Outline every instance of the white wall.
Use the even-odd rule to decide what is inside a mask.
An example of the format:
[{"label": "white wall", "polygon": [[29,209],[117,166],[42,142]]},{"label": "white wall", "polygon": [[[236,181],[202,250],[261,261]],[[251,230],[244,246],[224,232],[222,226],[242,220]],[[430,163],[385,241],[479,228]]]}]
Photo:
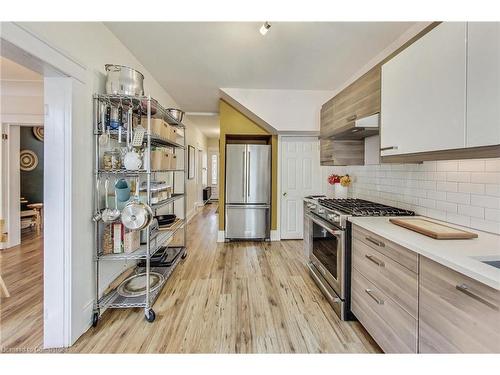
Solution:
[{"label": "white wall", "polygon": [[353,184],[349,191],[350,196],[413,210],[418,214],[481,230],[500,234],[500,158],[488,159],[449,161],[433,161],[420,164],[391,164],[339,167],[322,167],[323,193],[327,193],[329,189],[327,177],[330,173],[347,174],[353,176]]},{"label": "white wall", "polygon": [[259,117],[271,126],[278,132],[306,132],[319,133],[320,115],[320,110],[322,105],[333,96],[333,91],[307,90],[285,90],[263,89],[254,89],[222,88],[221,90],[226,94]]},{"label": "white wall", "polygon": [[[72,336],[74,341],[89,327],[94,297],[94,270],[93,257],[94,251],[93,226],[90,219],[93,211],[92,196],[93,187],[92,136],[92,95],[96,92],[104,92],[105,80],[104,64],[115,63],[130,66],[144,73],[145,92],[155,98],[166,107],[177,107],[175,101],[154,79],[131,52],[101,23],[35,23],[29,22],[20,24],[48,43],[87,68],[86,84],[84,88],[86,100],[74,109],[76,117],[72,131],[74,156],[72,161],[74,174],[72,180],[73,209],[72,227],[73,279],[72,286],[73,306],[72,317],[73,321]],[[122,264],[103,264],[101,290],[126,266]],[[195,125],[187,120],[187,140],[199,143],[201,148],[206,142]],[[188,185],[188,203],[193,192]]]}]

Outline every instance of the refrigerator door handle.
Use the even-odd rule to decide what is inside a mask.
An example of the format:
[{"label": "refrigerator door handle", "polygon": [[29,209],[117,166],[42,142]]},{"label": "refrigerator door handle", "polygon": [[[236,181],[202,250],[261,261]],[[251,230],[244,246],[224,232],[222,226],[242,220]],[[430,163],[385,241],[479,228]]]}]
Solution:
[{"label": "refrigerator door handle", "polygon": [[228,208],[244,208],[263,209],[269,209],[270,207],[270,205],[266,204],[225,204],[225,207]]},{"label": "refrigerator door handle", "polygon": [[243,166],[242,167],[243,172],[242,175],[242,194],[243,198],[245,198],[246,192],[246,183],[245,179],[246,173],[246,152],[244,151],[241,153],[243,154],[242,161]]},{"label": "refrigerator door handle", "polygon": [[251,156],[250,151],[248,151],[247,158],[247,196],[250,197],[250,192],[251,194],[250,187],[250,170],[251,164],[250,166],[251,160]]}]

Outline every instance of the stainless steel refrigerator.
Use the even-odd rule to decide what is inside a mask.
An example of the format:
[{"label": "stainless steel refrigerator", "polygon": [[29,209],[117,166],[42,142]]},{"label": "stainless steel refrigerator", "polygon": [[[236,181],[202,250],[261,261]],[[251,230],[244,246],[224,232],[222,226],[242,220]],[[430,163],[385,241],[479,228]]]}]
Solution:
[{"label": "stainless steel refrigerator", "polygon": [[271,146],[254,144],[227,144],[226,149],[225,212],[225,239],[270,239],[270,207],[271,185]]}]

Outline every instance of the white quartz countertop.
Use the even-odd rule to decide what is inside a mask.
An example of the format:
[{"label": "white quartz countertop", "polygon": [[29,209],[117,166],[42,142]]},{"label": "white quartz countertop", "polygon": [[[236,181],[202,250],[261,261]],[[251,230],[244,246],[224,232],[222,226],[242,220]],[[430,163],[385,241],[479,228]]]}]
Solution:
[{"label": "white quartz countertop", "polygon": [[500,270],[479,260],[500,260],[500,236],[447,223],[425,217],[425,219],[478,234],[478,238],[458,240],[437,240],[391,223],[388,217],[352,217],[348,219],[354,224],[383,237],[419,254],[424,256],[495,289],[500,291]]}]

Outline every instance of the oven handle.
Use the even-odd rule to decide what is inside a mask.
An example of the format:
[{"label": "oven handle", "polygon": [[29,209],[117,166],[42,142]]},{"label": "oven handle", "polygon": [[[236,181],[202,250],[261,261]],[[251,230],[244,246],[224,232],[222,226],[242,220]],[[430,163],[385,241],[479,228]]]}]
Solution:
[{"label": "oven handle", "polygon": [[310,214],[306,214],[307,219],[308,218],[315,223],[319,225],[330,233],[335,236],[341,236],[345,233],[344,232],[343,230],[334,230],[323,221],[319,219],[315,218],[311,215]]},{"label": "oven handle", "polygon": [[313,268],[314,266],[310,263],[308,263],[308,267],[310,271],[310,275],[313,277],[321,291],[324,293],[328,300],[329,300],[333,303],[337,303],[341,302],[340,298],[336,297],[333,297],[329,291],[324,287],[323,283],[320,279],[316,274]]}]

